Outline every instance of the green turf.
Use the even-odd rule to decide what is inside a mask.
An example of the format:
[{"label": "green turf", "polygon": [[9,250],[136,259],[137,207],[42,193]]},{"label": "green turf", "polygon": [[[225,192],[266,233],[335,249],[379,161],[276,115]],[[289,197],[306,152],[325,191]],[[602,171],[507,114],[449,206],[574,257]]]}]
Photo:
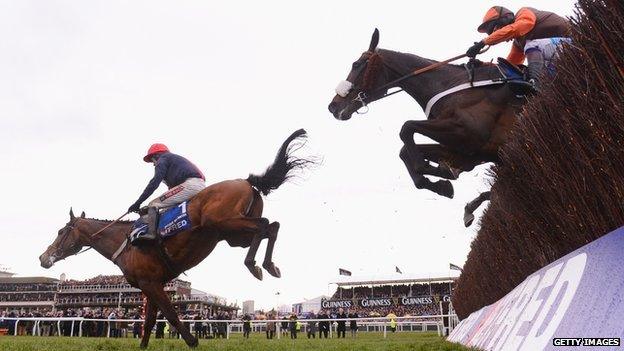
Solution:
[{"label": "green turf", "polygon": [[[428,351],[433,350],[472,350],[456,344],[450,343],[433,333],[404,333],[388,334],[388,339],[383,339],[382,333],[360,333],[356,339],[347,338],[343,339],[307,339],[304,334],[299,334],[300,339],[292,340],[287,338],[268,340],[261,333],[254,333],[250,339],[243,339],[241,334],[233,334],[229,340],[220,339],[214,340],[200,340],[200,346],[195,350],[230,350],[269,351],[326,350],[332,351],[355,350],[359,351],[366,350],[389,350],[393,351],[416,350]],[[139,340],[128,338],[111,339],[101,338],[37,337],[21,336],[17,337],[9,336],[0,336],[0,350],[21,351],[84,351],[139,350]],[[182,340],[170,339],[157,339],[151,338],[148,350],[166,351],[173,350],[189,350]]]}]

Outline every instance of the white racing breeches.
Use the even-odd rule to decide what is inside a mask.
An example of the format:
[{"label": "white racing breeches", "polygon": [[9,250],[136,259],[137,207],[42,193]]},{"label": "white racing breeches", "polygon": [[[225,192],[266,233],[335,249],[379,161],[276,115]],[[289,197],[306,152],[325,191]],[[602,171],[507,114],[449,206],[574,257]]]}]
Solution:
[{"label": "white racing breeches", "polygon": [[149,202],[148,206],[163,209],[174,206],[188,200],[198,193],[206,187],[204,179],[198,178],[189,178],[183,182],[183,183],[168,190],[168,191]]},{"label": "white racing breeches", "polygon": [[541,39],[527,40],[524,47],[524,52],[527,56],[528,61],[530,62],[532,55],[528,54],[537,52],[541,53],[541,57],[543,58],[544,66],[545,67],[550,70],[554,69],[552,62],[557,56],[557,49],[561,44],[566,43],[571,43],[571,39],[563,37],[554,37],[552,38],[545,38]]}]

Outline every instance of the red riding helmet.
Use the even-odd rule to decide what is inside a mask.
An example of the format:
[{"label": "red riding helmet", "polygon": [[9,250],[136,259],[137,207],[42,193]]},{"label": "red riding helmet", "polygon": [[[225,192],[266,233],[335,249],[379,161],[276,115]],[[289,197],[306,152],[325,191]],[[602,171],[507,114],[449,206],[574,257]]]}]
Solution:
[{"label": "red riding helmet", "polygon": [[154,143],[156,144],[152,144],[148,150],[147,155],[142,159],[146,162],[151,162],[151,159],[154,155],[165,152],[169,152],[169,150],[166,145],[159,143]]}]

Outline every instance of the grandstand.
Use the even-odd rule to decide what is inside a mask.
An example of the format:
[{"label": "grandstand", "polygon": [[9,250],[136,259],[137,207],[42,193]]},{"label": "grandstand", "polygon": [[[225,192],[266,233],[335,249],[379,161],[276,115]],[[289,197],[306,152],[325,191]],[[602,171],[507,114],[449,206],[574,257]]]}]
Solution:
[{"label": "grandstand", "polygon": [[356,312],[361,316],[384,316],[391,313],[401,316],[433,315],[448,311],[448,304],[454,289],[454,284],[457,277],[447,277],[376,280],[357,280],[329,283],[338,286],[331,299],[322,300],[321,308],[334,312],[339,308],[348,309]]},{"label": "grandstand", "polygon": [[[41,314],[59,311],[78,310],[102,310],[121,309],[127,311],[136,311],[145,304],[141,291],[129,285],[122,275],[100,275],[83,281],[71,280],[61,281],[57,279],[44,277],[0,277],[0,312],[14,312],[20,314],[34,313]],[[165,285],[165,290],[176,308],[181,313],[199,313],[211,315],[221,311],[232,312],[239,308],[232,304],[228,304],[224,298],[191,288],[191,283],[180,279],[175,279]]]},{"label": "grandstand", "polygon": [[55,300],[59,280],[45,277],[0,277],[0,312],[7,311],[5,312],[16,310],[21,312],[44,311],[54,309]]}]

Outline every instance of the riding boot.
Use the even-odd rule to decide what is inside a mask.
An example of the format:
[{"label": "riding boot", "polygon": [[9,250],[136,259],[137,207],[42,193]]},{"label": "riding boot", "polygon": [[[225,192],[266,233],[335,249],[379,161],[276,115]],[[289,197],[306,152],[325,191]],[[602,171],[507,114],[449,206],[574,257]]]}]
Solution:
[{"label": "riding boot", "polygon": [[539,92],[540,88],[540,80],[543,74],[545,65],[544,59],[541,51],[537,50],[532,50],[527,52],[527,56],[528,66],[527,64],[528,81],[532,86],[534,90]]},{"label": "riding boot", "polygon": [[148,240],[155,240],[157,237],[158,222],[159,214],[157,207],[149,207],[147,213],[147,218],[148,230],[146,234],[141,238]]}]

